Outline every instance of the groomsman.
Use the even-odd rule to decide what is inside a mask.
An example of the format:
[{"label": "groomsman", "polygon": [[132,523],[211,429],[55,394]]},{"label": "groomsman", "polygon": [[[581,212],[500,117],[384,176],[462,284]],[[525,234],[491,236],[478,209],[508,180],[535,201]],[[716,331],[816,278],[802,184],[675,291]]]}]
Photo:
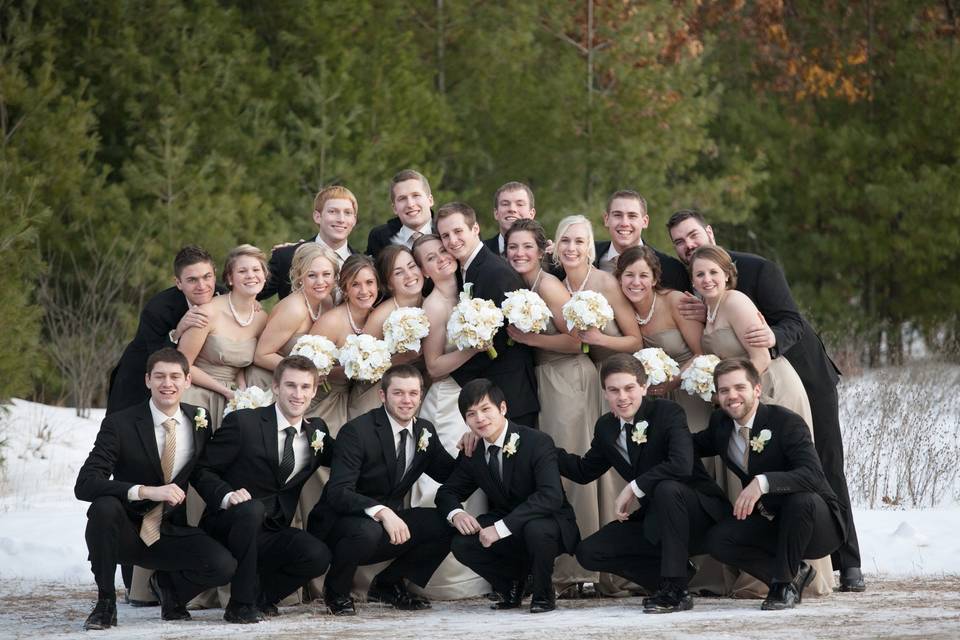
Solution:
[{"label": "groomsman", "polygon": [[[455,202],[440,207],[437,214],[437,229],[444,247],[459,263],[458,281],[462,289],[466,283],[472,283],[471,296],[491,300],[500,307],[507,292],[525,288],[523,281],[504,259],[491,252],[480,240],[480,231],[474,210],[467,204]],[[508,417],[514,422],[531,427],[535,426],[539,407],[532,349],[522,344],[508,346],[506,328],[501,326],[494,338],[493,345],[499,355],[492,360],[486,352],[477,354],[451,374],[461,386],[474,379],[485,376],[505,391],[510,413]]]},{"label": "groomsman", "polygon": [[333,562],[325,579],[325,601],[333,615],[356,615],[350,592],[357,567],[392,560],[391,564],[374,578],[367,595],[368,601],[385,603],[404,610],[421,610],[431,608],[428,600],[407,590],[404,579],[423,588],[447,555],[453,533],[435,508],[404,508],[404,498],[423,473],[440,482],[445,481],[453,470],[454,460],[445,450],[432,423],[415,417],[422,401],[423,379],[418,369],[410,365],[394,365],[383,375],[379,393],[382,405],[346,423],[339,432],[329,480],[319,501],[308,517],[308,531],[333,549]]},{"label": "groomsman", "polygon": [[[317,227],[317,234],[310,241],[330,249],[337,257],[340,267],[351,254],[358,253],[348,244],[349,236],[358,221],[358,207],[357,200],[353,193],[345,187],[337,185],[324,188],[316,195],[313,210],[313,220]],[[286,297],[291,291],[289,275],[294,253],[304,240],[274,247],[268,265],[268,279],[261,293],[257,295],[258,300],[263,300],[277,294],[279,299]]]},{"label": "groomsman", "polygon": [[[769,349],[771,358],[786,357],[801,378],[811,406],[815,444],[825,475],[845,510],[847,539],[833,556],[833,566],[840,571],[840,591],[865,591],[859,547],[844,471],[843,446],[840,428],[837,386],[840,372],[827,353],[819,335],[800,313],[782,271],[777,264],[756,255],[730,251],[738,273],[736,288],[751,298],[763,316],[746,334],[746,339],[752,346]],[[714,233],[701,214],[692,210],[680,210],[673,214],[667,224],[678,257],[686,264],[696,248],[705,244],[716,245]]]},{"label": "groomsman", "polygon": [[494,218],[498,225],[498,234],[483,241],[484,246],[496,255],[505,257],[505,235],[515,221],[519,219],[532,219],[536,217],[535,201],[532,189],[522,182],[512,181],[504,184],[496,192],[494,198]]},{"label": "groomsman", "polygon": [[[614,273],[619,256],[632,247],[643,246],[642,231],[649,226],[649,218],[646,201],[638,192],[630,190],[620,190],[613,193],[608,199],[602,222],[609,232],[610,241],[599,241],[595,243],[596,255],[595,266],[609,273]],[[688,287],[688,277],[686,268],[678,260],[659,251],[651,246],[661,263],[661,286],[682,291]]]},{"label": "groomsman", "polygon": [[174,258],[175,285],[157,294],[148,301],[141,313],[138,327],[134,338],[127,346],[110,376],[106,415],[146,402],[151,395],[144,381],[147,359],[153,353],[164,347],[175,348],[180,336],[189,328],[205,326],[208,320],[199,307],[209,302],[216,293],[215,269],[211,255],[200,247],[190,245],[182,248]]},{"label": "groomsman", "polygon": [[323,420],[303,417],[316,392],[318,381],[317,369],[312,361],[302,356],[289,356],[281,361],[274,370],[272,387],[275,403],[261,408],[235,411],[227,415],[211,440],[192,479],[193,484],[207,505],[200,526],[226,546],[237,561],[237,569],[231,584],[231,597],[224,614],[224,620],[234,623],[257,623],[266,616],[278,616],[277,603],[307,581],[324,574],[330,562],[330,552],[326,545],[306,532],[290,526],[303,485],[321,465],[328,466],[333,453],[334,443]]},{"label": "groomsman", "polygon": [[[460,393],[458,405],[467,425],[482,445],[471,456],[459,456],[455,471],[436,494],[436,506],[458,532],[451,545],[455,558],[491,583],[498,598],[493,609],[508,609],[521,607],[526,576],[533,575],[531,614],[555,610],[555,595],[552,583],[554,560],[562,553],[574,553],[579,537],[574,511],[567,501],[562,487],[554,443],[548,435],[507,420],[508,407],[503,391],[488,379],[477,379],[466,384]],[[488,497],[490,511],[475,517],[463,510],[463,502],[479,487]]]},{"label": "groomsman", "polygon": [[699,456],[719,455],[728,469],[737,475],[744,487],[734,504],[734,518],[719,523],[709,532],[707,544],[710,554],[722,562],[743,570],[769,585],[769,595],[762,605],[764,611],[792,608],[801,602],[803,590],[815,577],[816,571],[801,559],[822,557],[835,551],[845,540],[846,511],[827,481],[803,418],[781,406],[760,404],[760,375],[748,358],[722,360],[715,368],[714,377],[720,409],[713,413],[707,429],[692,436]]},{"label": "groomsman", "polygon": [[577,559],[585,569],[614,573],[650,589],[659,584],[655,596],[644,600],[644,613],[666,613],[691,609],[694,602],[688,591],[690,555],[705,553],[705,537],[708,529],[729,515],[731,505],[695,456],[683,409],[673,401],[646,396],[647,377],[642,364],[629,354],[615,354],[600,366],[603,394],[612,411],[598,418],[590,448],[582,457],[558,448],[560,471],[563,476],[581,484],[596,480],[613,467],[628,483],[615,502],[618,520],[609,523],[580,543],[577,549]]},{"label": "groomsman", "polygon": [[189,365],[181,352],[165,347],[148,356],[144,380],[151,399],[105,417],[92,450],[79,472],[75,487],[76,498],[93,503],[87,511],[86,542],[98,592],[97,604],[84,623],[86,630],[105,629],[117,625],[115,575],[118,562],[154,569],[150,584],[161,603],[161,617],[165,620],[190,620],[185,604],[205,589],[227,583],[237,567],[229,552],[201,530],[187,525],[185,498],[188,479],[209,438],[209,429],[200,428],[200,409],[180,402],[182,392],[190,386]]},{"label": "groomsman", "polygon": [[395,216],[383,224],[373,228],[368,236],[366,253],[375,259],[383,248],[392,244],[401,244],[412,249],[413,242],[423,235],[433,233],[431,208],[435,205],[428,179],[416,170],[408,169],[399,172],[391,179],[391,205]]}]

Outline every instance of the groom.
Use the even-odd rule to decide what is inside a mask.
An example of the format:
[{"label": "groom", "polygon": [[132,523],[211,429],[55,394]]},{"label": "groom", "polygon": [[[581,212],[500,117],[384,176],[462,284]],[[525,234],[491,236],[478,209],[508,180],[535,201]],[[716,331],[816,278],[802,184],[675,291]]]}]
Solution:
[{"label": "groom", "polygon": [[[505,293],[526,287],[519,275],[511,269],[506,261],[489,250],[480,239],[480,230],[474,210],[464,203],[455,202],[441,206],[437,213],[437,229],[444,247],[459,263],[458,281],[463,289],[472,283],[471,297],[492,300],[499,308],[505,298]],[[499,355],[492,360],[486,352],[476,354],[451,375],[462,386],[476,378],[487,378],[504,390],[509,413],[508,418],[515,423],[531,427],[535,427],[539,406],[532,348],[518,343],[508,347],[506,328],[501,326],[494,337],[493,346]]]}]

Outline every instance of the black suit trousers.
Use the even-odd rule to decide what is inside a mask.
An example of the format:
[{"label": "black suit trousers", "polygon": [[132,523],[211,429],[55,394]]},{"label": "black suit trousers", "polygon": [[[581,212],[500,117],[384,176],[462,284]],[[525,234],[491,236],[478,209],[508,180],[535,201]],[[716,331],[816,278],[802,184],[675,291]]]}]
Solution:
[{"label": "black suit trousers", "polygon": [[745,571],[769,585],[775,582],[789,582],[796,576],[803,558],[820,558],[833,552],[841,545],[842,537],[828,506],[820,495],[808,491],[787,495],[775,520],[769,521],[756,510],[744,520],[728,519],[718,524],[708,533],[707,544],[708,552],[719,561]]},{"label": "black suit trousers", "polygon": [[132,520],[120,500],[113,496],[101,496],[92,501],[87,513],[88,519],[85,534],[91,566],[101,597],[115,597],[114,580],[118,563],[141,566],[152,570],[168,572],[179,601],[184,604],[204,590],[226,584],[234,574],[236,563],[227,550],[212,538],[198,531],[195,535],[178,536],[162,534],[157,542],[148,547],[139,536],[139,525]]},{"label": "black suit trousers", "polygon": [[321,576],[330,565],[330,551],[324,543],[304,531],[286,526],[276,526],[266,518],[263,502],[257,500],[250,500],[206,516],[201,525],[215,538],[223,543],[237,561],[237,569],[231,584],[231,600],[243,604],[254,604],[259,596],[266,602],[275,604],[309,580]]}]

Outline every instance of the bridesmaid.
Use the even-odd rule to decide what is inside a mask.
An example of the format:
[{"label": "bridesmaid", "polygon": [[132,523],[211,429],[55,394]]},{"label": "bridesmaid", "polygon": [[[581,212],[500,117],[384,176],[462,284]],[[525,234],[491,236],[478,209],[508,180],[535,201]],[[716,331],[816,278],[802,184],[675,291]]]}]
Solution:
[{"label": "bridesmaid", "polygon": [[[404,245],[390,245],[382,249],[376,260],[378,275],[386,290],[384,299],[371,313],[364,327],[363,332],[380,339],[384,338],[384,325],[391,312],[402,307],[421,307],[423,303],[423,294],[424,276],[413,255],[412,251]],[[407,352],[394,355],[392,359],[393,364],[414,363],[421,360],[421,354],[416,352]]]},{"label": "bridesmaid", "polygon": [[[707,319],[702,340],[703,351],[724,358],[743,356],[748,357],[761,373],[762,387],[761,402],[781,405],[802,416],[810,428],[812,422],[809,400],[801,381],[791,364],[783,357],[772,359],[768,349],[750,346],[745,337],[748,328],[763,318],[751,298],[736,290],[737,269],[729,255],[723,248],[713,245],[704,245],[694,251],[689,261],[692,285],[707,305]],[[818,574],[808,589],[818,595],[830,593],[833,587],[833,573],[830,557],[811,562]],[[728,474],[727,493],[734,499],[741,489],[739,481],[733,474]],[[742,587],[742,591],[761,596],[766,593],[766,587],[756,580],[749,585]],[[738,595],[741,589],[742,575],[736,586]]]},{"label": "bridesmaid", "polygon": [[[458,300],[457,278],[458,262],[448,253],[437,236],[429,234],[416,239],[413,246],[413,253],[424,277],[433,281],[432,291],[422,303],[430,323],[429,335],[422,341],[422,352],[426,368],[433,382],[424,397],[419,416],[434,424],[443,445],[452,456],[458,456],[457,443],[468,429],[459,411],[458,400],[461,386],[449,375],[477,353],[476,349],[458,350],[446,337],[446,322]],[[474,597],[489,593],[490,587],[484,580],[449,555],[434,574],[425,590],[427,597],[447,600]],[[411,495],[411,507],[433,507],[435,494],[440,485],[427,476],[422,476],[414,486]],[[472,513],[486,512],[486,496],[478,490],[467,502],[467,508]]]},{"label": "bridesmaid", "polygon": [[[600,389],[596,370],[590,358],[582,352],[580,342],[568,334],[562,314],[562,306],[572,297],[560,280],[543,269],[542,263],[548,243],[542,224],[532,219],[520,219],[513,224],[505,236],[506,257],[512,267],[523,279],[527,288],[541,296],[552,312],[554,318],[544,333],[524,333],[511,324],[507,328],[510,339],[534,347],[540,406],[539,429],[552,437],[557,446],[573,453],[581,454],[590,448],[595,422],[600,413]],[[599,501],[597,481],[584,486],[564,479],[563,484],[569,501],[574,508],[582,538],[591,535],[599,529]],[[567,589],[570,596],[582,593],[583,583],[597,583],[600,574],[583,569],[573,556],[563,555],[557,560],[553,575],[554,582],[562,597]]]}]

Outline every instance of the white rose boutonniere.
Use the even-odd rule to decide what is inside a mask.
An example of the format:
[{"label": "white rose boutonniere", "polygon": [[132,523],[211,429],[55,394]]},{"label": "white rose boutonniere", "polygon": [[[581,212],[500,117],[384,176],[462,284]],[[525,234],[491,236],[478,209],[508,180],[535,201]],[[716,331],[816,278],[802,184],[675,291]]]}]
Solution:
[{"label": "white rose boutonniere", "polygon": [[520,436],[516,433],[511,434],[510,440],[505,444],[503,448],[503,452],[506,456],[510,457],[516,453],[518,449]]},{"label": "white rose boutonniere", "polygon": [[753,451],[760,454],[763,450],[767,442],[771,439],[772,435],[771,431],[768,429],[762,429],[758,435],[750,440],[750,446]]},{"label": "white rose boutonniere", "polygon": [[417,446],[417,451],[423,452],[427,450],[429,446],[429,441],[433,434],[428,429],[424,429],[421,433]]},{"label": "white rose boutonniere", "polygon": [[313,438],[310,444],[313,450],[315,455],[317,455],[323,452],[324,446],[325,435],[322,431],[318,429],[314,434]]},{"label": "white rose boutonniere", "polygon": [[631,435],[631,440],[638,445],[646,443],[647,439],[646,431],[648,427],[648,422],[644,420],[637,423],[634,427],[634,429]]},{"label": "white rose boutonniere", "polygon": [[209,424],[206,415],[206,410],[203,408],[197,408],[194,420],[196,430],[200,431],[199,430],[207,428]]}]

